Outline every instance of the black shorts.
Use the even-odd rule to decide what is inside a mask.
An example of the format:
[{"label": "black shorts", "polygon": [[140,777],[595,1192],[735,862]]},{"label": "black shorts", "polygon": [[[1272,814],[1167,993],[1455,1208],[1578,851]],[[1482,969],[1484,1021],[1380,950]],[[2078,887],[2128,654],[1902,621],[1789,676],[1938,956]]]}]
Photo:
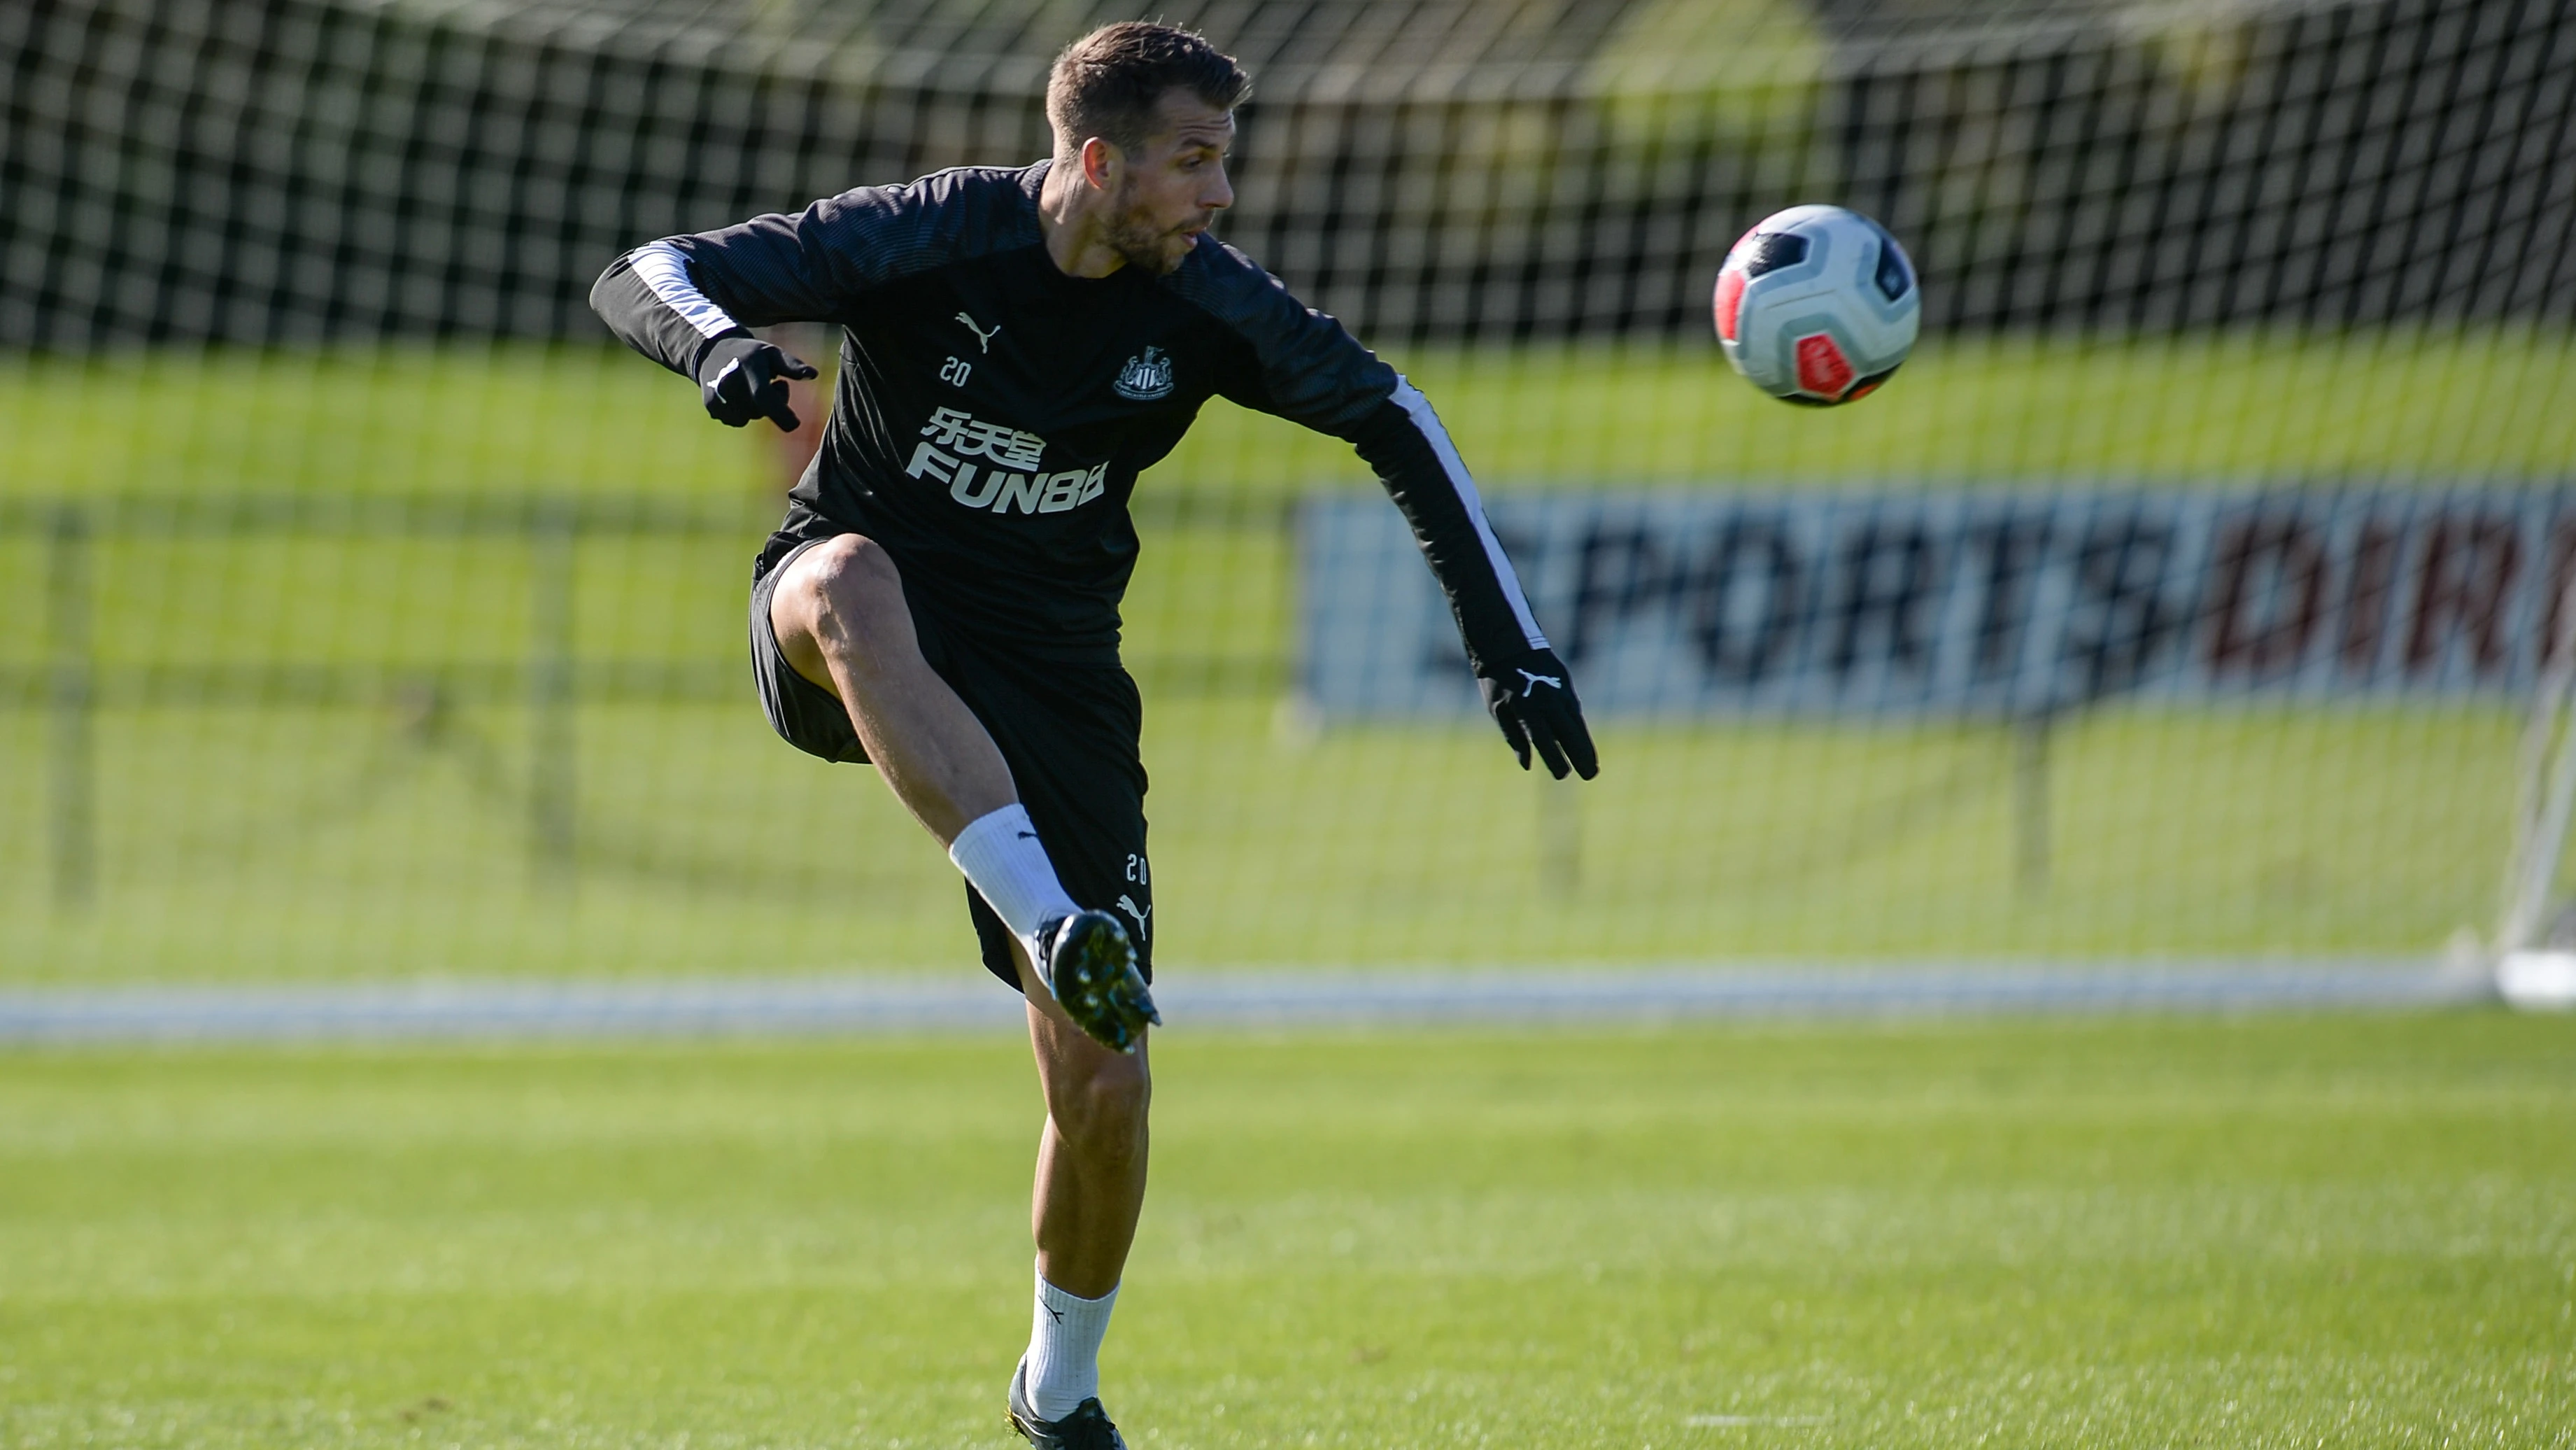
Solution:
[{"label": "black shorts", "polygon": [[[1152,979],[1153,902],[1143,806],[1147,780],[1140,753],[1141,702],[1132,678],[1116,664],[1073,664],[1033,658],[998,641],[946,627],[907,595],[924,659],[957,693],[995,741],[1060,880],[1077,904],[1114,911],[1128,926],[1144,977]],[[839,699],[793,670],[781,652],[770,618],[773,590],[789,564],[820,540],[780,536],[763,553],[751,590],[749,629],[752,660],[763,712],[782,739],[811,755],[833,763],[867,763],[867,756]],[[1019,987],[1010,933],[970,884],[965,891],[985,966],[1015,990]]]}]

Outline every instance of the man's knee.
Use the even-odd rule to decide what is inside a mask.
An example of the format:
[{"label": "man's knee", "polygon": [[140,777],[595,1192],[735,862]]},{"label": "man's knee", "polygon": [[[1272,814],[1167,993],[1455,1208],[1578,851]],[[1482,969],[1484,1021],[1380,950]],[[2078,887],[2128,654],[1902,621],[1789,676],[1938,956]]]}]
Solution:
[{"label": "man's knee", "polygon": [[796,585],[820,613],[868,613],[902,601],[900,574],[890,555],[880,544],[860,534],[838,534],[812,547],[802,559]]},{"label": "man's knee", "polygon": [[793,624],[812,636],[818,648],[828,641],[842,644],[855,653],[865,655],[912,636],[898,568],[881,544],[858,534],[840,534],[818,543],[798,559],[794,572],[780,592],[796,612]]}]

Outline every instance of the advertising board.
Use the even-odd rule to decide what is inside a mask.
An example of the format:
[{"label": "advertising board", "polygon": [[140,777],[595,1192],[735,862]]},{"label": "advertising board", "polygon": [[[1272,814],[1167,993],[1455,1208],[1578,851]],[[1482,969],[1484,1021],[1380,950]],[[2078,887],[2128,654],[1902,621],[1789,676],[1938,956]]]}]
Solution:
[{"label": "advertising board", "polygon": [[[2411,486],[2206,490],[2120,488],[1509,493],[1487,503],[1543,628],[1574,670],[1587,710],[1597,715],[1857,714],[2050,715],[2116,697],[2185,702],[2262,698],[2352,700],[2510,695],[2532,683],[2576,569],[2576,489]],[[1306,704],[1326,718],[1461,714],[1477,707],[1454,626],[1402,517],[1380,497],[1341,494],[1307,501],[1298,514],[1299,680]]]}]

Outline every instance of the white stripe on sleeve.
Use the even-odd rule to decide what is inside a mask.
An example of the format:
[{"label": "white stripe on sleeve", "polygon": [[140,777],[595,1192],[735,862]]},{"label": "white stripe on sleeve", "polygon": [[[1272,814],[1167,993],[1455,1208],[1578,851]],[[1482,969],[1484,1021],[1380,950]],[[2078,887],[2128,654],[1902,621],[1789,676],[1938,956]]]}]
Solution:
[{"label": "white stripe on sleeve", "polygon": [[632,270],[663,303],[670,307],[702,335],[711,338],[739,328],[740,324],[696,288],[687,271],[685,255],[667,242],[653,242],[630,253]]},{"label": "white stripe on sleeve", "polygon": [[1490,527],[1471,476],[1427,398],[1400,375],[1391,397],[1407,414],[1430,445],[1453,489],[1461,500],[1514,617],[1531,649],[1547,649],[1548,643],[1535,620],[1512,565]]}]

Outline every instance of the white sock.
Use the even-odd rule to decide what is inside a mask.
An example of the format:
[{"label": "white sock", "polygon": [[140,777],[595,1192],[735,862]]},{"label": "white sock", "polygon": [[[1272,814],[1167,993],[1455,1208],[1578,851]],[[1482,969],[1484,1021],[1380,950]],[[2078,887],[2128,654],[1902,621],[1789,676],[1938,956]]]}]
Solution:
[{"label": "white sock", "polygon": [[1041,1275],[1037,1277],[1032,1339],[1025,1356],[1026,1372],[1025,1389],[1031,1410],[1042,1420],[1061,1420],[1098,1393],[1098,1355],[1118,1292],[1116,1288],[1100,1299],[1082,1299],[1050,1284]]},{"label": "white sock", "polygon": [[1015,801],[968,824],[948,849],[952,861],[1010,931],[1031,951],[1033,963],[1043,968],[1044,963],[1037,958],[1033,939],[1040,925],[1079,910],[1064,889],[1024,807]]}]

